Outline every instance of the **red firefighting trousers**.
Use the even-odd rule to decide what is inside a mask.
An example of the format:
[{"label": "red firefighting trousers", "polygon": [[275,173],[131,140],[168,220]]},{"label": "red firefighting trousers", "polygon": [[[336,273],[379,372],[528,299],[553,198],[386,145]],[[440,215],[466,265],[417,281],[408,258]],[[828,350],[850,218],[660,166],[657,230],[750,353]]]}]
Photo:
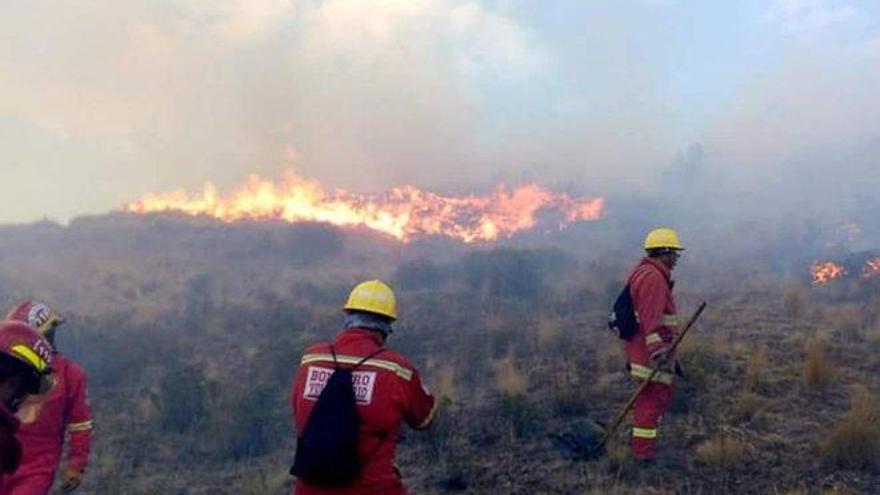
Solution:
[{"label": "red firefighting trousers", "polygon": [[[655,446],[658,433],[658,424],[661,418],[671,404],[674,390],[673,385],[654,382],[650,382],[636,400],[634,404],[634,414],[631,447],[635,458],[649,461],[655,457]],[[638,382],[640,386],[642,382]]]},{"label": "red firefighting trousers", "polygon": [[52,486],[54,479],[54,473],[51,475],[33,475],[26,477],[16,477],[6,482],[3,487],[4,494],[15,495],[44,495],[48,494]]}]

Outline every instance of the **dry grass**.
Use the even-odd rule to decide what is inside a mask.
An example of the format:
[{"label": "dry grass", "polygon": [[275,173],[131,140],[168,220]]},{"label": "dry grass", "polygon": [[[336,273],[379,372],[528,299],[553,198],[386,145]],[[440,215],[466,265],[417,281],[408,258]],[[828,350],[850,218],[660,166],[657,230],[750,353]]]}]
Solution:
[{"label": "dry grass", "polygon": [[688,387],[692,389],[699,395],[710,390],[711,384],[719,377],[729,361],[728,355],[731,351],[730,338],[723,334],[708,335],[697,333],[682,341],[681,352],[679,356],[685,369]]},{"label": "dry grass", "polygon": [[812,391],[823,391],[829,384],[836,374],[836,370],[827,355],[826,345],[824,339],[816,337],[808,341],[806,345],[802,376],[805,384],[808,389]]},{"label": "dry grass", "polygon": [[284,488],[288,479],[277,474],[273,476],[267,475],[263,469],[258,469],[254,471],[242,473],[235,487],[237,493],[244,495],[262,495],[272,493],[277,493]]},{"label": "dry grass", "polygon": [[609,373],[619,372],[625,369],[626,359],[625,359],[622,345],[616,342],[597,349],[597,367],[600,372]]},{"label": "dry grass", "polygon": [[577,352],[573,346],[575,336],[579,335],[581,328],[574,328],[570,323],[556,317],[550,316],[540,316],[536,324],[537,329],[534,335],[534,345],[536,352],[545,355],[559,355],[570,356],[573,352]]},{"label": "dry grass", "polygon": [[716,362],[724,358],[734,351],[735,344],[728,335],[719,333],[714,333],[710,335],[702,334],[689,334],[687,338],[682,341],[678,352],[683,358],[686,363],[690,362],[689,359],[703,360],[709,362]]},{"label": "dry grass", "polygon": [[866,387],[860,385],[853,387],[850,408],[846,415],[834,425],[822,450],[822,458],[825,465],[836,468],[874,470],[880,470],[880,403],[875,395]]},{"label": "dry grass", "polygon": [[459,399],[455,384],[456,374],[454,366],[450,364],[446,364],[441,367],[437,373],[437,396],[441,399],[446,399],[454,403]]},{"label": "dry grass", "polygon": [[723,469],[727,469],[741,463],[747,454],[747,449],[745,444],[735,438],[722,434],[699,444],[696,448],[696,454],[698,459],[705,464]]},{"label": "dry grass", "polygon": [[522,395],[527,389],[528,382],[526,375],[519,370],[516,365],[514,353],[511,351],[503,358],[494,362],[496,381],[496,387],[498,391],[505,395],[511,396]]},{"label": "dry grass", "polygon": [[[853,491],[837,486],[821,491],[822,495],[854,495]],[[808,495],[812,492],[802,488],[786,491],[784,495]]]},{"label": "dry grass", "polygon": [[157,397],[155,397],[155,393],[151,393],[149,396],[141,397],[136,401],[136,409],[140,419],[148,421],[157,419],[160,414]]},{"label": "dry grass", "polygon": [[761,383],[762,375],[768,364],[769,360],[769,351],[766,345],[761,345],[754,348],[749,357],[744,378],[744,386],[746,390],[753,391],[758,389]]},{"label": "dry grass", "polygon": [[859,341],[861,338],[861,332],[865,324],[865,320],[863,312],[860,306],[855,304],[848,304],[835,307],[831,313],[832,323],[833,327],[841,337],[853,341]]},{"label": "dry grass", "polygon": [[731,411],[734,418],[741,421],[748,421],[754,418],[760,412],[766,409],[770,405],[770,400],[751,392],[746,391],[740,394],[732,406]]},{"label": "dry grass", "polygon": [[691,332],[681,343],[678,348],[677,352],[680,357],[687,356],[697,352],[702,348],[704,342],[708,340],[704,334],[698,334]]},{"label": "dry grass", "polygon": [[859,494],[855,491],[846,487],[840,486],[835,486],[831,488],[823,491],[823,495],[857,495]]},{"label": "dry grass", "polygon": [[487,311],[483,316],[482,323],[487,332],[493,333],[505,330],[507,327],[507,322],[502,314],[497,311]]},{"label": "dry grass", "polygon": [[592,383],[589,387],[589,392],[594,398],[601,399],[605,399],[613,395],[613,393],[621,387],[625,379],[620,376],[612,374],[604,374],[594,381]]},{"label": "dry grass", "polygon": [[561,338],[562,330],[559,320],[547,318],[541,318],[538,324],[537,335],[539,349],[543,352],[555,350]]},{"label": "dry grass", "polygon": [[574,376],[562,376],[550,385],[552,398],[555,409],[558,414],[565,415],[574,415],[583,414],[589,411],[590,406],[594,398],[590,393],[590,389],[580,383],[575,374]]},{"label": "dry grass", "polygon": [[784,335],[781,342],[785,348],[792,349],[805,348],[807,341],[815,335],[815,331],[803,329],[796,329],[798,330],[791,331]]},{"label": "dry grass", "polygon": [[793,319],[800,319],[804,314],[806,306],[803,291],[800,287],[794,286],[786,286],[783,291],[783,306],[786,316]]}]

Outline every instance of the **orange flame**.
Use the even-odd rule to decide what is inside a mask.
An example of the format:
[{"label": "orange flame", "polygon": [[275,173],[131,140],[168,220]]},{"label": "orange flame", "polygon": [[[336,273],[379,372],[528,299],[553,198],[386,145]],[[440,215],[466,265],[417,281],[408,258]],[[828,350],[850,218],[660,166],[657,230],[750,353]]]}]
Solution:
[{"label": "orange flame", "polygon": [[866,261],[861,274],[863,278],[869,278],[880,275],[880,257],[875,257],[877,258],[870,259]]},{"label": "orange flame", "polygon": [[814,284],[825,284],[846,274],[846,269],[841,265],[830,261],[828,262],[814,262],[811,268],[812,275]]},{"label": "orange flame", "polygon": [[208,216],[227,222],[243,220],[284,220],[292,223],[307,221],[324,222],[339,226],[364,226],[390,235],[404,242],[420,237],[436,235],[458,239],[466,243],[494,240],[536,227],[538,212],[552,211],[557,214],[560,228],[574,222],[595,220],[601,217],[604,206],[603,198],[577,199],[530,183],[510,189],[500,184],[488,196],[445,196],[410,186],[396,187],[383,194],[370,196],[339,190],[329,193],[317,181],[303,178],[288,170],[282,182],[276,184],[252,174],[243,186],[228,196],[222,197],[213,183],[207,183],[200,194],[191,194],[182,190],[158,194],[146,194],[139,200],[124,206],[123,211],[141,214],[164,212],[178,212],[194,216]]}]

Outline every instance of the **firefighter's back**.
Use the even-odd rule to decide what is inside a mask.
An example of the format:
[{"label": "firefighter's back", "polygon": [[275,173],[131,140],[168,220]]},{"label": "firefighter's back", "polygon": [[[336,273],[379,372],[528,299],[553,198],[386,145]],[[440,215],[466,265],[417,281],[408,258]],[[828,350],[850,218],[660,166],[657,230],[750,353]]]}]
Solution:
[{"label": "firefighter's back", "polygon": [[323,487],[297,480],[296,495],[314,495],[371,494],[394,495],[406,493],[394,463],[398,433],[403,421],[415,428],[425,427],[430,421],[435,403],[434,399],[422,386],[418,372],[409,361],[394,351],[382,348],[382,340],[372,330],[353,328],[341,332],[332,344],[324,343],[311,346],[303,356],[294,384],[292,400],[297,431],[303,432],[318,397],[334,369],[334,353],[338,366],[352,368],[366,357],[376,354],[354,370],[352,380],[355,392],[359,422],[358,448],[362,471],[353,483],[342,488]]}]

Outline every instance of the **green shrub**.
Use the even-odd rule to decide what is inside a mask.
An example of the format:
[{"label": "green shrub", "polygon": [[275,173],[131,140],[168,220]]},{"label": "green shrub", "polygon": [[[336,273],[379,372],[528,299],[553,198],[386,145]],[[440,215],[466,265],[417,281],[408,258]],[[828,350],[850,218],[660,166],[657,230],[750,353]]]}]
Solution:
[{"label": "green shrub", "polygon": [[534,436],[543,432],[544,416],[540,407],[522,395],[511,395],[503,394],[500,399],[498,405],[498,411],[501,417],[509,424],[511,432],[514,438],[525,438]]},{"label": "green shrub", "polygon": [[238,460],[260,456],[268,453],[293,435],[290,416],[284,413],[290,410],[285,401],[279,399],[287,397],[280,389],[263,384],[259,384],[250,390],[227,411],[218,411],[217,414],[228,414],[232,419],[230,426],[222,435],[220,444],[225,444],[221,452],[226,457]]},{"label": "green shrub", "polygon": [[206,392],[205,381],[200,368],[193,366],[186,366],[173,369],[164,376],[159,385],[159,400],[160,422],[162,430],[181,433],[193,429],[204,420],[206,412]]}]

